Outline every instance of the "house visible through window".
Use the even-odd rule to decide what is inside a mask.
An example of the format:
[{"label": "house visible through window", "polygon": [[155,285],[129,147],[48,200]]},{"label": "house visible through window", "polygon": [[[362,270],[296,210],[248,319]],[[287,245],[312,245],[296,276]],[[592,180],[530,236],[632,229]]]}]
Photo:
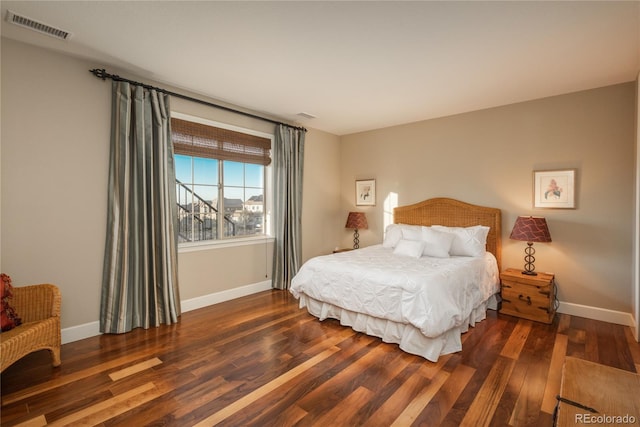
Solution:
[{"label": "house visible through window", "polygon": [[177,118],[171,118],[172,134],[175,154],[176,184],[179,225],[179,243],[208,241],[260,235],[265,235],[266,193],[266,173],[271,160],[270,155],[271,142],[270,138]]}]

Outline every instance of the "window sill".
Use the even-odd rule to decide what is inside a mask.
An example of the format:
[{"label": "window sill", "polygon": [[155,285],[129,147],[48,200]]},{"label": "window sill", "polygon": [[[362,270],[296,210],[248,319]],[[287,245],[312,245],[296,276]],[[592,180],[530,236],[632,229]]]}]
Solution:
[{"label": "window sill", "polygon": [[233,247],[271,243],[275,241],[275,238],[271,236],[256,236],[254,237],[250,237],[231,239],[211,241],[202,242],[186,243],[179,244],[178,249],[178,253],[183,253],[207,250],[212,250]]}]

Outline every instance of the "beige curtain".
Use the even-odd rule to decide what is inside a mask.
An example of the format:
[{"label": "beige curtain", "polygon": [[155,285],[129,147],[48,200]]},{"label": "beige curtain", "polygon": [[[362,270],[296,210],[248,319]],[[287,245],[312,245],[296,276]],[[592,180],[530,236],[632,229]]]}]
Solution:
[{"label": "beige curtain", "polygon": [[177,322],[180,315],[180,304],[178,284],[176,223],[177,219],[177,207],[175,187],[175,174],[171,136],[169,95],[125,82],[113,81],[112,127],[108,195],[108,218],[103,277],[100,324],[100,331],[106,333],[123,333],[139,327],[146,328]]},{"label": "beige curtain", "polygon": [[292,278],[297,273],[301,263],[301,226],[304,150],[305,130],[282,125],[277,125],[273,150],[274,198],[274,204],[273,215],[275,239],[274,254],[274,264],[272,280],[272,287],[279,289],[288,289]]}]

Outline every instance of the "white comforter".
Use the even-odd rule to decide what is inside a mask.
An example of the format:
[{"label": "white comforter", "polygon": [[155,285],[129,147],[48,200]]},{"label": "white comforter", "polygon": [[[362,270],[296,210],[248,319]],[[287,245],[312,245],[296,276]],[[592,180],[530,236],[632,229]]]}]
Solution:
[{"label": "white comforter", "polygon": [[499,277],[496,258],[488,251],[484,257],[462,257],[440,258],[422,257],[418,259],[393,254],[393,249],[376,245],[358,250],[317,257],[306,262],[292,281],[290,291],[297,299],[303,293],[315,299],[349,310],[400,323],[410,324],[417,328],[427,337],[436,337],[454,327],[460,326],[469,316],[473,309],[499,291]]}]

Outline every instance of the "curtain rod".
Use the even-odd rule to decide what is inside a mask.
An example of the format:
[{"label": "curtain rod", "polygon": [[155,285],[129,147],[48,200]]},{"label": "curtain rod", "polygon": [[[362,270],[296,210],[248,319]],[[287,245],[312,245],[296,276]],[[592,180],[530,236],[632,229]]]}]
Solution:
[{"label": "curtain rod", "polygon": [[127,82],[131,84],[160,92],[179,98],[223,110],[268,122],[278,125],[281,125],[307,132],[307,128],[295,126],[282,122],[235,109],[188,96],[161,88],[152,86],[147,84],[127,79],[113,74],[107,73],[105,69],[94,69],[89,70],[93,75],[104,80],[108,78],[117,81]]}]

